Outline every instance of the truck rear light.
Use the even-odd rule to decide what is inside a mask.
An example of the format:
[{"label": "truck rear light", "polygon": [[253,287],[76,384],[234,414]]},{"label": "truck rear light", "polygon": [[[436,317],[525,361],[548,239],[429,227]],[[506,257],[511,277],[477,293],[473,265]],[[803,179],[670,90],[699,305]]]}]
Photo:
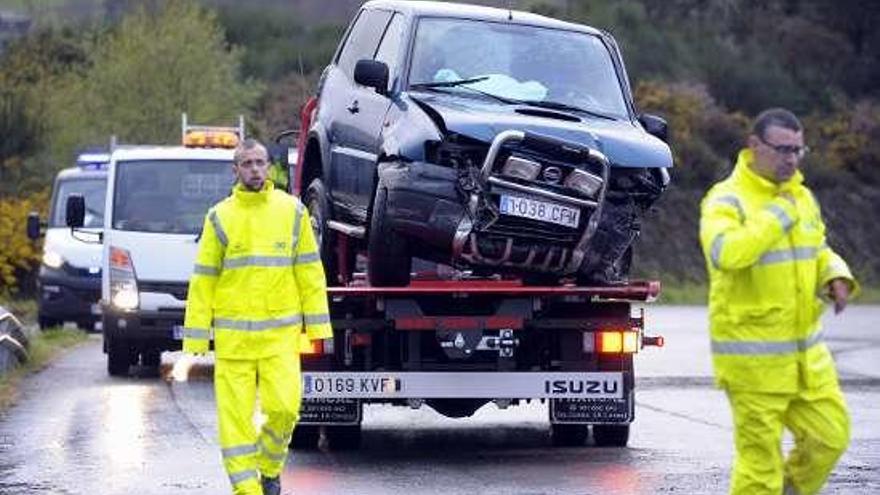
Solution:
[{"label": "truck rear light", "polygon": [[365,333],[354,333],[351,337],[351,345],[355,347],[366,347],[371,345],[372,341],[372,335]]},{"label": "truck rear light", "polygon": [[316,355],[320,355],[324,353],[324,347],[323,340],[312,340],[301,350],[301,354]]},{"label": "truck rear light", "polygon": [[601,331],[595,333],[595,348],[598,353],[607,354],[613,353],[618,354],[624,353],[629,354],[638,352],[639,345],[638,332],[634,331]]}]

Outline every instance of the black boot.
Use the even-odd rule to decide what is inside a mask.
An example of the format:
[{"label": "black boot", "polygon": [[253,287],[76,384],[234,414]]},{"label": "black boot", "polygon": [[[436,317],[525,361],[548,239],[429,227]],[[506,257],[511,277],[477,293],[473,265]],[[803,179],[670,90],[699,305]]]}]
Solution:
[{"label": "black boot", "polygon": [[269,478],[267,477],[262,477],[261,480],[263,495],[281,495],[281,488],[280,477]]}]

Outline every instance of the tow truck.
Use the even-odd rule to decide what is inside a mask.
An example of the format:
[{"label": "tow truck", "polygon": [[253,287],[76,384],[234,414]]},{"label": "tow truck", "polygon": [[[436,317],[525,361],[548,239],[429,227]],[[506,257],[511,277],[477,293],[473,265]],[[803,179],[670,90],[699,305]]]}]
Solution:
[{"label": "tow truck", "polygon": [[[547,404],[552,444],[560,446],[584,446],[592,430],[594,446],[626,446],[634,413],[635,382],[634,355],[647,346],[663,347],[663,337],[646,335],[644,308],[634,308],[635,304],[651,302],[659,296],[660,284],[656,281],[634,281],[616,286],[588,287],[565,283],[555,286],[532,286],[517,278],[499,275],[478,277],[440,265],[423,265],[429,268],[416,273],[407,287],[373,287],[359,271],[340,285],[328,288],[334,340],[317,341],[301,355],[303,370],[303,405],[292,443],[293,448],[314,448],[322,434],[330,448],[343,450],[360,447],[364,404],[389,404],[417,409],[427,405],[446,417],[467,417],[491,401],[501,409],[535,400]],[[353,233],[341,229],[334,232],[337,263],[355,261]],[[298,149],[305,149],[309,126],[317,102],[312,98],[302,109]],[[290,170],[291,194],[302,194],[302,172],[305,153],[299,153],[296,167]]]}]

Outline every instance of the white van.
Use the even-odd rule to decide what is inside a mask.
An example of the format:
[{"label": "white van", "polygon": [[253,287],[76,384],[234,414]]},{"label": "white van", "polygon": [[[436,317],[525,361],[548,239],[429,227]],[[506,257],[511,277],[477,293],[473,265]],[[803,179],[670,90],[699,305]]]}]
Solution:
[{"label": "white van", "polygon": [[[101,284],[102,325],[108,373],[112,375],[127,375],[130,365],[159,366],[161,351],[179,349],[188,287],[204,218],[209,208],[230,194],[234,181],[232,167],[234,147],[244,134],[242,118],[238,128],[213,128],[201,126],[187,126],[184,115],[183,146],[121,146],[111,149],[103,237],[103,274]],[[76,226],[76,219],[69,225]]]},{"label": "white van", "polygon": [[[104,215],[108,153],[80,153],[76,166],[61,170],[55,178],[50,204],[49,216],[46,226],[42,258],[37,280],[38,300],[38,322],[41,329],[60,325],[68,321],[74,322],[82,329],[89,330],[100,328],[100,292],[102,248],[98,240],[104,224]],[[75,233],[66,226],[66,212],[67,197],[72,194],[82,195],[89,206],[84,215],[83,228]],[[40,218],[33,212],[28,219],[28,236],[35,240],[40,236]]]}]

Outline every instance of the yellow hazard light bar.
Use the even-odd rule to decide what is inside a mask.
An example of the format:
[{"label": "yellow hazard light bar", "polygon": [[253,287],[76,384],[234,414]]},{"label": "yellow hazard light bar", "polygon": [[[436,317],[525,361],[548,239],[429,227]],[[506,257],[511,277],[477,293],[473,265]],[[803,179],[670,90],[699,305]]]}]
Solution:
[{"label": "yellow hazard light bar", "polygon": [[182,144],[186,147],[221,148],[235,148],[244,137],[244,121],[243,116],[239,116],[239,127],[202,126],[198,125],[189,125],[187,121],[187,115],[185,112],[182,116]]},{"label": "yellow hazard light bar", "polygon": [[236,132],[226,131],[194,130],[196,131],[188,131],[184,136],[183,141],[183,145],[187,147],[231,148],[237,147],[239,140]]}]

